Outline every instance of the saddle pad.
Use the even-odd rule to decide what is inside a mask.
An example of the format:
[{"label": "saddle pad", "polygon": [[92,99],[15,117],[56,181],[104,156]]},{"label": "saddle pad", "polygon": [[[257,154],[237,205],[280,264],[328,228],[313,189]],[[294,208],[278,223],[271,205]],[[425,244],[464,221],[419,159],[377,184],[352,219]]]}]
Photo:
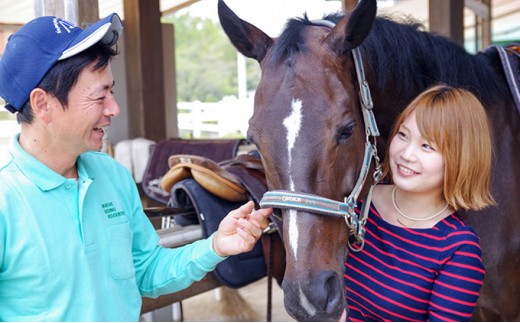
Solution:
[{"label": "saddle pad", "polygon": [[158,142],[154,147],[144,173],[142,181],[142,186],[144,194],[151,199],[166,205],[169,199],[169,191],[164,191],[160,185],[163,175],[169,171],[168,159],[171,155],[180,154],[187,154],[203,156],[217,162],[230,159],[236,156],[239,145],[245,140],[239,139],[215,139],[211,140],[197,139],[190,140],[182,139],[169,139]]},{"label": "saddle pad", "polygon": [[[207,191],[199,184],[194,179],[190,178],[176,183],[172,188],[170,194],[171,198],[169,204],[175,207],[194,207],[199,221],[202,227],[204,236],[208,237],[217,230],[220,223],[225,216],[231,211],[241,206],[244,202],[232,202],[221,199]],[[215,275],[223,285],[232,288],[238,288],[258,280],[267,275],[267,267],[263,255],[262,244],[260,239],[251,251],[230,257],[218,264],[214,272]]]}]

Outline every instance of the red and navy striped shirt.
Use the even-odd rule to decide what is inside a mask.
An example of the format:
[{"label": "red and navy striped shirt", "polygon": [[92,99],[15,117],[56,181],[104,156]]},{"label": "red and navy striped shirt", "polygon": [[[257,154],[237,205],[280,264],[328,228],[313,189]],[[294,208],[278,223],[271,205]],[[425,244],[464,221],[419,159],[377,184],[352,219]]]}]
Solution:
[{"label": "red and navy striped shirt", "polygon": [[365,246],[361,252],[350,252],[345,263],[346,268],[344,276],[350,321],[470,321],[482,286],[485,271],[481,256],[480,240],[471,227],[465,224],[458,214],[454,213],[442,220],[430,229],[412,229],[395,226],[383,220],[372,203],[366,226]]}]

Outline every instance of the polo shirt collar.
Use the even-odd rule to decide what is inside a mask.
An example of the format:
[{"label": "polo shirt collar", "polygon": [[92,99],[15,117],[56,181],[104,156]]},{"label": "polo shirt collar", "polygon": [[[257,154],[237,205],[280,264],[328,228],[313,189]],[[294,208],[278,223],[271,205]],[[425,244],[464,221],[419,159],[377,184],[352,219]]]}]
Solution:
[{"label": "polo shirt collar", "polygon": [[43,191],[48,191],[56,188],[64,184],[68,179],[54,171],[24,150],[19,143],[20,134],[19,133],[12,137],[10,142],[9,151],[14,161],[19,167],[20,171],[31,181]]}]

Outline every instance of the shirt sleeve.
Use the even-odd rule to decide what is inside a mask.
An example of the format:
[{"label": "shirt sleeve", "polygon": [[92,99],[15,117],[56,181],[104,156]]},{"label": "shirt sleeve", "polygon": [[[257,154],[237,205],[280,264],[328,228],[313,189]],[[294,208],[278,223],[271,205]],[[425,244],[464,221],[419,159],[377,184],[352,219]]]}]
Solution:
[{"label": "shirt sleeve", "polygon": [[173,248],[164,248],[159,245],[159,236],[144,212],[136,188],[133,193],[137,196],[134,200],[134,209],[132,219],[132,229],[133,233],[132,244],[132,253],[136,276],[136,281],[142,296],[154,298],[164,294],[176,292],[190,286],[193,282],[201,280],[207,273],[215,269],[216,265],[225,259],[214,252],[212,245],[213,235],[206,239],[202,239],[181,247]]},{"label": "shirt sleeve", "polygon": [[485,273],[478,236],[469,233],[466,240],[456,242],[456,247],[440,272],[433,286],[429,307],[429,312],[428,321],[470,321],[472,317],[480,292]]},{"label": "shirt sleeve", "polygon": [[4,265],[5,243],[5,231],[7,227],[4,223],[4,216],[1,211],[0,214],[0,274]]}]

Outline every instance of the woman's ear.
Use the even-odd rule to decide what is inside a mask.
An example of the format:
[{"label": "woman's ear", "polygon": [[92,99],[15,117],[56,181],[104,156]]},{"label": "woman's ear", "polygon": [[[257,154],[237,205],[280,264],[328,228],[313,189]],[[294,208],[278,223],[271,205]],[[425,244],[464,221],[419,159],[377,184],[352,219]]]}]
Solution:
[{"label": "woman's ear", "polygon": [[35,116],[47,124],[51,121],[51,117],[50,113],[49,104],[50,95],[47,92],[40,88],[36,88],[31,91],[30,97],[30,101],[31,107]]}]

